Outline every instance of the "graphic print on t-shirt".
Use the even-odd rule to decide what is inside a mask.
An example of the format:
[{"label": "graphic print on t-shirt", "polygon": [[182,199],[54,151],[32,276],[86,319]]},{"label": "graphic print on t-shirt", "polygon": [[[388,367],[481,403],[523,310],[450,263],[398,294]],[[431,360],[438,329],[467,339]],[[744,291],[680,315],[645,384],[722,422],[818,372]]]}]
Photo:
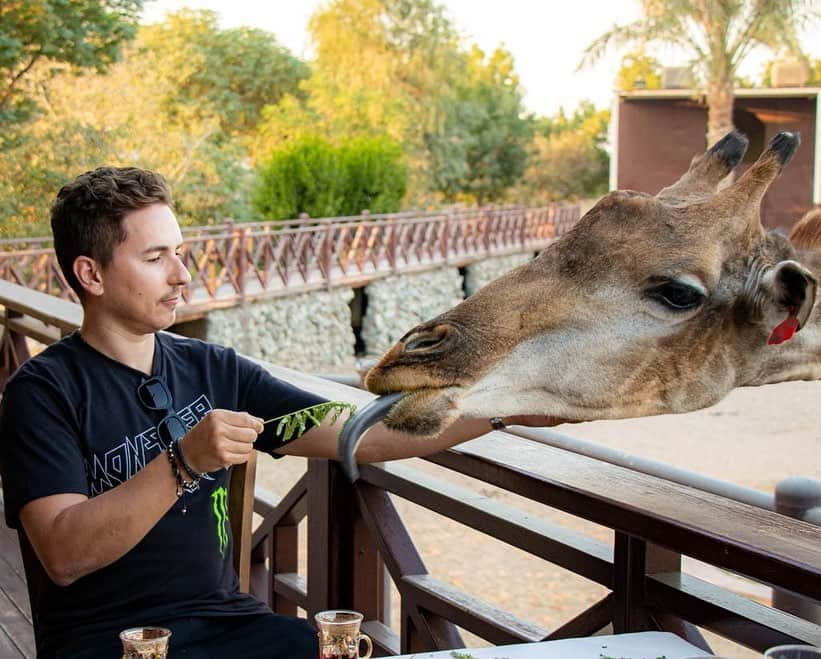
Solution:
[{"label": "graphic print on t-shirt", "polygon": [[220,554],[224,557],[228,544],[229,522],[227,501],[228,503],[227,491],[225,487],[219,485],[211,494],[212,510],[216,523],[217,538]]},{"label": "graphic print on t-shirt", "polygon": [[[93,453],[89,477],[91,496],[95,496],[127,480],[133,476],[166,447],[158,435],[156,426],[152,426],[135,434],[133,439],[126,436],[123,442],[101,455]],[[203,394],[187,406],[177,411],[189,429],[195,425],[213,408],[207,396]]]}]

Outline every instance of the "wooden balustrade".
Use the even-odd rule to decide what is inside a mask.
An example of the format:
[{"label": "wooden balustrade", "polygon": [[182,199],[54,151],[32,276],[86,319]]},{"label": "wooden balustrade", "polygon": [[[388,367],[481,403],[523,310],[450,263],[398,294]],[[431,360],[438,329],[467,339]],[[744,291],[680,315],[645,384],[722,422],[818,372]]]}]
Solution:
[{"label": "wooden balustrade", "polygon": [[[444,471],[435,477],[403,462],[362,466],[360,482],[350,485],[334,461],[308,460],[306,472],[283,498],[258,488],[254,507],[262,520],[252,534],[251,592],[283,614],[352,607],[366,613],[365,629],[383,654],[461,647],[460,627],[497,644],[591,635],[609,625],[617,632],[662,629],[675,632],[708,649],[695,624],[757,651],[786,642],[821,646],[821,626],[682,572],[680,553],[768,585],[786,589],[819,602],[821,591],[821,527],[597,459],[530,441],[509,432],[496,432],[427,459]],[[391,498],[406,499],[607,588],[606,596],[551,630],[495,607],[429,573]],[[12,352],[26,335],[48,341],[80,321],[73,304],[49,298],[58,304],[40,309],[41,295],[0,281],[0,304],[18,315],[6,316],[4,345]],[[611,530],[608,542],[571,530],[487,496],[487,487],[502,489]],[[368,392],[266,363],[276,376],[326,397],[361,405],[372,398]],[[400,629],[390,628],[387,603],[389,594],[385,567],[401,598]],[[298,524],[307,518],[307,573],[298,571]],[[484,484],[480,491],[452,484],[448,472],[467,475]],[[37,331],[23,318],[58,328],[51,334]],[[27,353],[4,363],[12,369]]]},{"label": "wooden balustrade", "polygon": [[[541,208],[491,207],[434,212],[381,215],[366,214],[351,218],[301,219],[287,222],[235,223],[184,228],[183,258],[193,279],[183,294],[185,302],[177,311],[180,321],[200,316],[209,308],[232,305],[244,299],[338,286],[360,286],[376,277],[450,265],[460,266],[490,256],[539,251],[579,220],[580,206],[560,203]],[[0,279],[76,302],[76,296],[64,279],[48,239],[0,240]]]}]

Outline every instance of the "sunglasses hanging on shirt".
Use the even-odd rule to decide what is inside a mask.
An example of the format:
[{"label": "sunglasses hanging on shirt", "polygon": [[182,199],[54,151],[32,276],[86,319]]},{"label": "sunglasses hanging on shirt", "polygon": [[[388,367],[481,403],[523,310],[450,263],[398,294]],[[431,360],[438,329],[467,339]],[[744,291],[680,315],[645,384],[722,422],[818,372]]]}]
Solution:
[{"label": "sunglasses hanging on shirt", "polygon": [[[206,475],[200,473],[189,466],[184,457],[180,442],[188,430],[187,423],[175,412],[172,396],[164,379],[159,376],[153,376],[141,382],[137,389],[137,396],[143,406],[152,411],[164,412],[165,416],[157,423],[157,433],[166,450],[177,484],[177,498],[184,497],[185,493],[195,493],[199,488],[200,480],[204,477],[211,479]],[[190,480],[184,480],[176,460],[181,463]],[[187,514],[188,509],[184,498],[182,514]]]}]

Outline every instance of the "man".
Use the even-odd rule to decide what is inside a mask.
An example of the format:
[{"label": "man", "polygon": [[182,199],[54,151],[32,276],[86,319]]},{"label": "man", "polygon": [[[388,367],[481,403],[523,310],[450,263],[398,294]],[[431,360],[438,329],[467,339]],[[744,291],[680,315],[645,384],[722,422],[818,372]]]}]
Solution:
[{"label": "man", "polygon": [[[7,524],[24,532],[39,561],[32,576],[35,633],[39,657],[120,657],[119,631],[132,626],[155,625],[170,627],[172,657],[317,657],[316,635],[306,621],[278,616],[252,597],[239,593],[230,548],[230,530],[221,505],[228,482],[228,466],[246,462],[251,451],[336,458],[339,426],[324,422],[286,444],[275,435],[275,425],[262,422],[322,402],[320,398],[284,383],[228,348],[157,333],[173,324],[182,291],[191,278],[180,256],[182,238],[167,185],[159,174],[134,168],[105,167],[84,174],[61,189],[53,205],[51,219],[56,254],[67,281],[77,293],[85,310],[82,328],[23,364],[6,386],[0,418],[0,453]],[[462,421],[432,441],[402,436],[380,425],[369,431],[357,455],[362,461],[377,461],[432,453],[491,430],[488,419]],[[541,416],[515,421],[548,424]]]}]

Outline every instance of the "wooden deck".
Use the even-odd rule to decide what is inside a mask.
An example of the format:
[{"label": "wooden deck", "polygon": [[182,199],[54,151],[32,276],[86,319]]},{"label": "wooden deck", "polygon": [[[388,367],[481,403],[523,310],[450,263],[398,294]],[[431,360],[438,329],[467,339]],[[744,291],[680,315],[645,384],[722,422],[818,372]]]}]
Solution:
[{"label": "wooden deck", "polygon": [[[30,607],[22,560],[16,532],[6,526],[4,521],[0,521],[0,656],[4,659],[35,658],[36,654]],[[4,511],[2,496],[0,494],[0,516]]]}]

